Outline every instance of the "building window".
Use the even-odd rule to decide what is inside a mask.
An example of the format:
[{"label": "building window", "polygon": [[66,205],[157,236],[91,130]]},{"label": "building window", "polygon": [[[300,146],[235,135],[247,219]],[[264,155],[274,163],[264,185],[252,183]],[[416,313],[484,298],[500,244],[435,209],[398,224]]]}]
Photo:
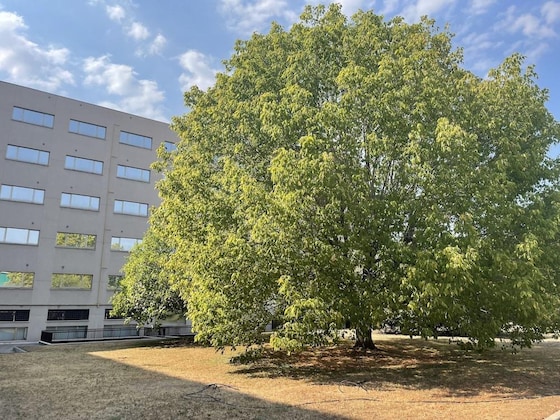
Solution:
[{"label": "building window", "polygon": [[93,275],[89,274],[75,274],[57,273],[53,273],[52,278],[51,287],[56,289],[60,288],[67,289],[91,289],[93,277]]},{"label": "building window", "polygon": [[73,248],[90,249],[95,249],[96,243],[96,235],[87,234],[73,233],[58,232],[56,238],[56,246],[61,247]]},{"label": "building window", "polygon": [[[136,326],[132,325],[125,326],[119,325],[104,325],[103,333],[103,337],[106,338],[132,337],[136,336],[136,337],[140,335],[140,330]],[[109,319],[123,319],[121,318],[106,318]]]},{"label": "building window", "polygon": [[164,143],[165,150],[168,152],[172,152],[176,150],[177,148],[176,144],[172,142],[166,141]]},{"label": "building window", "polygon": [[125,201],[119,200],[115,200],[114,205],[114,213],[131,215],[140,216],[148,216],[148,204],[135,202]]},{"label": "building window", "polygon": [[79,309],[63,310],[57,309],[55,310],[48,310],[47,320],[50,321],[73,320],[73,321],[78,320],[89,320],[89,309]]},{"label": "building window", "polygon": [[152,149],[152,138],[149,137],[122,131],[121,130],[119,142],[121,143],[130,145],[147,149]]},{"label": "building window", "polygon": [[0,288],[32,288],[34,280],[34,272],[10,272],[4,271],[0,273]]},{"label": "building window", "polygon": [[103,170],[103,162],[89,159],[76,157],[67,155],[65,159],[65,169],[73,170],[78,171],[96,174],[102,174]]},{"label": "building window", "polygon": [[98,211],[99,209],[100,198],[91,196],[67,193],[62,193],[61,198],[60,206],[64,207],[87,210]]},{"label": "building window", "polygon": [[75,120],[70,120],[69,125],[69,132],[83,135],[97,138],[102,139],[106,139],[106,127],[84,122]]},{"label": "building window", "polygon": [[0,341],[5,341],[26,340],[27,338],[27,327],[7,327],[9,328],[2,327],[0,330]]},{"label": "building window", "polygon": [[124,276],[120,275],[109,275],[108,278],[108,282],[107,289],[112,290],[120,290],[121,287],[120,284]]},{"label": "building window", "polygon": [[46,331],[52,333],[52,341],[60,341],[76,339],[83,339],[87,338],[88,332],[88,326],[47,326]]},{"label": "building window", "polygon": [[24,162],[42,165],[48,165],[49,161],[49,152],[19,146],[9,145],[8,144],[6,152],[6,159],[14,160]]},{"label": "building window", "polygon": [[30,310],[14,310],[8,309],[10,310],[0,310],[0,322],[25,322],[29,321]]},{"label": "building window", "polygon": [[121,165],[117,165],[117,177],[149,183],[150,181],[150,171],[148,170],[132,167]]},{"label": "building window", "polygon": [[[105,319],[123,319],[123,317],[121,316],[113,316],[110,314],[112,309],[105,309]],[[136,330],[136,327],[132,327],[135,328]]]},{"label": "building window", "polygon": [[38,245],[39,237],[39,231],[35,230],[15,228],[5,227],[0,227],[0,243],[16,244],[23,245]]},{"label": "building window", "polygon": [[44,204],[44,190],[22,187],[7,185],[0,185],[0,200],[23,202],[37,204]]},{"label": "building window", "polygon": [[143,240],[136,238],[116,237],[112,237],[111,244],[111,250],[118,251],[125,251],[129,252],[135,245],[141,243]]},{"label": "building window", "polygon": [[19,121],[27,123],[46,127],[53,128],[54,124],[54,115],[49,114],[31,110],[17,107],[14,106],[13,109],[12,120]]}]

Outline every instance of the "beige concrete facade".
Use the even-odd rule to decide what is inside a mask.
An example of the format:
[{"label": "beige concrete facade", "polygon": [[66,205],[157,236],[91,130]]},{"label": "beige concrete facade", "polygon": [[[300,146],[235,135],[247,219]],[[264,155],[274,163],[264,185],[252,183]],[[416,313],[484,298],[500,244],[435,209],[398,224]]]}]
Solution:
[{"label": "beige concrete facade", "polygon": [[[133,239],[141,239],[148,223],[146,208],[157,205],[159,201],[155,185],[159,175],[149,168],[156,157],[156,150],[162,142],[177,143],[177,136],[169,129],[168,124],[0,81],[0,185],[0,285],[0,341],[19,340],[38,341],[42,331],[59,329],[96,330],[123,324],[122,320],[106,319],[106,310],[111,308],[110,299],[114,292],[109,285],[109,276],[118,275],[129,252],[115,249],[120,237],[126,248]],[[32,285],[17,282],[22,273],[33,273]],[[79,274],[81,283],[72,283],[78,276],[65,277],[60,274]],[[123,139],[121,132],[132,134],[131,140]],[[89,310],[86,317],[77,310]],[[85,238],[92,239],[89,243],[79,242]],[[129,141],[135,145],[122,143]]]}]

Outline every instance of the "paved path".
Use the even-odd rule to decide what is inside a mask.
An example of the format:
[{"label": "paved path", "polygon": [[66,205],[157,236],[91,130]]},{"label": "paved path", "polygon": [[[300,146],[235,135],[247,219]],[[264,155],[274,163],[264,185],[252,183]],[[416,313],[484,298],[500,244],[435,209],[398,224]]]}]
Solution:
[{"label": "paved path", "polygon": [[560,420],[560,411],[557,412],[546,418],[543,420]]},{"label": "paved path", "polygon": [[10,344],[0,344],[0,354],[12,353],[16,353],[25,352],[25,351],[19,348],[18,345]]}]

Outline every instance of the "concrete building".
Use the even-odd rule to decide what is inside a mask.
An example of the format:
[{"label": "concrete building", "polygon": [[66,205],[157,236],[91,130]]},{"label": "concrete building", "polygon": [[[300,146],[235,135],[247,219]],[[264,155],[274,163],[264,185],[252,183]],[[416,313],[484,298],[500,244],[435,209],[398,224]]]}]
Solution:
[{"label": "concrete building", "polygon": [[131,247],[141,239],[147,227],[149,209],[160,201],[154,187],[159,175],[149,168],[156,157],[156,149],[163,143],[172,148],[178,139],[168,124],[0,81],[0,341],[19,340],[38,341],[45,330],[62,338],[74,339],[134,335],[136,327],[124,326],[122,320],[109,319],[110,299],[118,285],[121,269]]}]

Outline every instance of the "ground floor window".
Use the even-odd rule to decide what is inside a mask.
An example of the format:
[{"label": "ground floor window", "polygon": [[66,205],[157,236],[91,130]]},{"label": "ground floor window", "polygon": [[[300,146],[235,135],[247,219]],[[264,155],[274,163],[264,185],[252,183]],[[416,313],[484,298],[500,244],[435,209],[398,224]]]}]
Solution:
[{"label": "ground floor window", "polygon": [[10,322],[23,321],[29,321],[30,310],[21,310],[10,309],[6,310],[0,310],[0,321]]},{"label": "ground floor window", "polygon": [[27,327],[0,327],[0,341],[27,340]]},{"label": "ground floor window", "polygon": [[124,337],[139,336],[139,330],[134,326],[125,326],[105,325],[103,331],[103,338],[115,337],[114,338],[120,337]]},{"label": "ground floor window", "polygon": [[89,320],[89,309],[72,309],[66,310],[54,309],[52,310],[48,310],[47,321],[71,320]]},{"label": "ground floor window", "polygon": [[45,331],[53,333],[52,338],[53,341],[59,340],[80,339],[85,339],[87,336],[87,326],[54,326],[50,327],[47,327]]}]

